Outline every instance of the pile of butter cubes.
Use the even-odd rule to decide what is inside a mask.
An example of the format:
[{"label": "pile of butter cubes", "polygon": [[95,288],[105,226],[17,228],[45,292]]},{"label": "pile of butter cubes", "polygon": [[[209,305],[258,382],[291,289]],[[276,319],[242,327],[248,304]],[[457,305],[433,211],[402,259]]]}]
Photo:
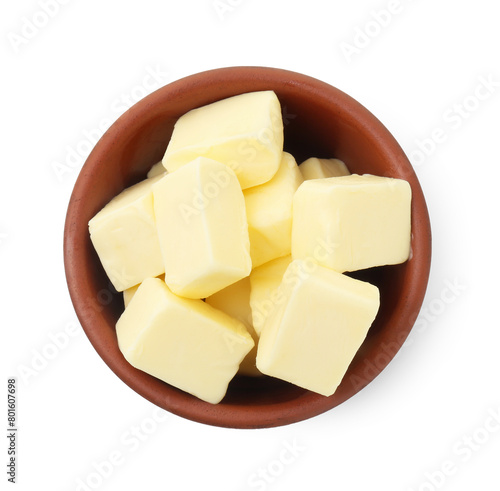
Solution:
[{"label": "pile of butter cubes", "polygon": [[178,119],[163,160],[152,167],[146,179],[113,198],[89,223],[90,237],[102,264],[116,290],[124,294],[125,309],[115,326],[119,347],[129,364],[214,405],[222,400],[234,375],[276,377],[326,396],[332,396],[376,317],[380,304],[378,287],[349,277],[344,272],[403,262],[409,258],[411,230],[410,219],[411,190],[407,181],[370,175],[351,175],[342,160],[311,158],[298,165],[292,155],[283,151],[284,135],[280,102],[273,90],[241,94],[192,110]]}]

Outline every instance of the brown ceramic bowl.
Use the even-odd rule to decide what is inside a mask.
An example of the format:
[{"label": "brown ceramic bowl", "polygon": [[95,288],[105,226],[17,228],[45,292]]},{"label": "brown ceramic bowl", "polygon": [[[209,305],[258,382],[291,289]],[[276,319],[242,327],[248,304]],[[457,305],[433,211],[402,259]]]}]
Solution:
[{"label": "brown ceramic bowl", "polygon": [[[80,322],[95,349],[115,374],[139,394],[160,407],[191,420],[224,427],[245,428],[273,427],[300,421],[327,411],[350,398],[375,378],[392,359],[410,332],[420,309],[429,276],[431,252],[431,235],[429,218],[422,190],[410,163],[395,139],[376,117],[349,96],[332,86],[304,75],[279,69],[256,67],[238,67],[213,70],[190,76],[167,85],[137,103],[114,123],[97,144],[82,169],[70,200],[65,227],[64,258],[69,291]],[[405,179],[412,187],[412,257],[402,265],[375,268],[353,274],[378,286],[381,293],[381,305],[377,318],[334,396],[325,397],[270,377],[250,378],[237,376],[230,384],[226,397],[217,406],[206,403],[132,367],[118,349],[114,325],[123,310],[122,295],[115,293],[106,276],[89,238],[87,223],[109,200],[125,188],[145,178],[148,169],[162,158],[177,119],[189,110],[236,94],[269,89],[275,90],[283,107],[285,127],[285,148],[300,162],[311,156],[341,158],[353,173],[366,173]]]}]

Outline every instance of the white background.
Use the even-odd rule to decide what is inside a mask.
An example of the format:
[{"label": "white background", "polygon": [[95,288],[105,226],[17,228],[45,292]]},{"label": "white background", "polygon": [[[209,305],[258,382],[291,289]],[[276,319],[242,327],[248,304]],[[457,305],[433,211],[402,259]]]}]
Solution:
[{"label": "white background", "polygon": [[[0,201],[1,315],[3,392],[9,376],[18,378],[18,483],[12,489],[49,491],[86,489],[127,490],[353,490],[408,491],[500,489],[500,420],[500,405],[499,244],[500,32],[497,0],[415,0],[307,1],[222,0],[219,13],[211,0],[183,1],[70,0],[53,5],[50,16],[43,14],[39,1],[4,2],[0,23],[2,36]],[[295,70],[326,81],[358,99],[389,128],[411,158],[427,198],[433,229],[433,264],[424,309],[407,343],[389,367],[369,386],[343,405],[311,420],[281,428],[262,430],[230,430],[194,423],[166,413],[162,414],[118,379],[99,358],[77,323],[65,282],[62,249],[64,219],[69,196],[89,147],[88,139],[147,92],[141,85],[148,72],[157,72],[159,86],[189,74],[212,68],[235,65],[265,65]],[[7,439],[0,447],[2,470],[7,460]],[[391,7],[392,15],[376,14]],[[0,411],[6,426],[6,408]]]}]

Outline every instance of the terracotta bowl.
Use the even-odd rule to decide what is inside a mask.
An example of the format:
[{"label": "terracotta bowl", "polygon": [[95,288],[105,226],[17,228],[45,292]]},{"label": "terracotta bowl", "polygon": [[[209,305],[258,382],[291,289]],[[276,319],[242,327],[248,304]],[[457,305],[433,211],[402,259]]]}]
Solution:
[{"label": "terracotta bowl", "polygon": [[[410,332],[420,309],[428,279],[431,256],[431,231],[425,200],[417,178],[404,152],[383,124],[365,108],[343,92],[325,83],[304,75],[279,69],[255,67],[237,67],[213,70],[190,76],[167,85],[137,103],[114,123],[99,141],[83,166],[73,191],[67,213],[64,242],[64,260],[70,295],[82,327],[98,353],[119,378],[139,394],[165,410],[195,421],[224,427],[243,428],[273,427],[300,421],[327,411],[350,398],[374,379],[392,359]],[[237,94],[273,89],[282,103],[285,127],[285,148],[300,162],[311,156],[341,158],[353,173],[366,173],[405,179],[412,187],[412,254],[410,260],[401,265],[381,267],[352,274],[378,285],[381,293],[381,308],[365,340],[334,396],[325,397],[270,377],[253,378],[237,376],[230,384],[226,397],[217,405],[208,404],[132,367],[118,349],[114,325],[123,310],[122,295],[115,292],[105,274],[89,238],[87,223],[109,200],[125,188],[145,178],[148,169],[162,158],[177,119],[191,109]]]}]

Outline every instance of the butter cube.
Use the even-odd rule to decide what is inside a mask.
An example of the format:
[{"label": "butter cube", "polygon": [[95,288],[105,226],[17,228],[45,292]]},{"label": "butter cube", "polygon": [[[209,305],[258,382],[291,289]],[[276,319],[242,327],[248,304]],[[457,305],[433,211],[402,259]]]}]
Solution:
[{"label": "butter cube", "polygon": [[338,159],[330,159],[310,158],[300,164],[299,168],[303,176],[304,180],[318,179],[322,178],[337,177],[351,175],[344,162]]},{"label": "butter cube", "polygon": [[167,172],[161,161],[152,166],[150,170],[149,170],[147,174],[147,178],[151,178],[163,175]]},{"label": "butter cube", "polygon": [[368,175],[352,175],[340,177],[305,181],[296,192],[293,205],[292,256],[295,260],[310,258],[321,265],[339,272],[352,271],[378,266],[402,263],[408,259],[410,251],[411,229],[411,189],[408,183],[404,180]]},{"label": "butter cube", "polygon": [[217,309],[238,320],[244,325],[256,344],[240,364],[239,374],[251,376],[257,376],[261,374],[256,367],[256,357],[258,337],[252,323],[252,312],[250,306],[250,279],[247,277],[217,292],[206,299],[206,303]]},{"label": "butter cube", "polygon": [[165,280],[170,289],[176,294],[190,298],[205,298],[250,274],[251,266],[248,231],[243,193],[234,172],[223,164],[206,158],[200,157],[176,171],[165,176],[153,186],[155,216],[165,268]]},{"label": "butter cube", "polygon": [[283,279],[283,276],[292,259],[290,254],[283,257],[272,260],[252,270],[249,277],[250,285],[250,304],[252,315],[252,322],[257,335],[260,336],[265,320],[284,299],[278,289]]},{"label": "butter cube", "polygon": [[332,395],[336,390],[376,316],[379,306],[379,293],[378,288],[368,283],[357,280],[310,262],[297,260],[292,262],[285,273],[280,290],[285,299],[267,319],[260,337],[257,358],[257,367],[265,374],[282,379],[299,386],[326,396]]},{"label": "butter cube", "polygon": [[274,259],[291,253],[292,205],[294,193],[304,180],[293,156],[284,151],[278,171],[272,179],[264,184],[247,189],[244,192],[250,240],[250,252],[254,268]]},{"label": "butter cube", "polygon": [[127,308],[140,285],[141,284],[138,284],[125,290],[123,292],[124,307]]},{"label": "butter cube", "polygon": [[[135,294],[140,285],[141,284],[138,284],[125,290],[123,292],[124,307],[126,308]],[[162,274],[157,277],[164,281],[166,275]]]},{"label": "butter cube", "polygon": [[178,297],[171,292],[162,280],[155,278],[147,278],[140,286],[126,309],[117,322],[116,329],[119,347],[125,358],[131,365],[160,379],[205,401],[214,404],[220,402],[226,393],[228,384],[237,372],[240,362],[254,345],[252,338],[240,322],[211,307],[201,300],[195,300]]},{"label": "butter cube", "polygon": [[158,178],[147,179],[125,190],[113,199],[89,221],[89,229],[91,240],[98,255],[105,271],[113,285],[119,292],[138,284],[148,277],[158,276],[164,272],[163,260],[157,235],[153,205],[153,195],[152,188]]},{"label": "butter cube", "polygon": [[278,169],[283,147],[283,126],[280,103],[273,90],[247,93],[228,98],[190,111],[179,118],[175,125],[172,136],[163,159],[163,163],[168,172],[172,172],[196,158],[202,156],[219,161],[231,167],[236,174],[243,189],[249,187],[261,184],[271,179]]}]

